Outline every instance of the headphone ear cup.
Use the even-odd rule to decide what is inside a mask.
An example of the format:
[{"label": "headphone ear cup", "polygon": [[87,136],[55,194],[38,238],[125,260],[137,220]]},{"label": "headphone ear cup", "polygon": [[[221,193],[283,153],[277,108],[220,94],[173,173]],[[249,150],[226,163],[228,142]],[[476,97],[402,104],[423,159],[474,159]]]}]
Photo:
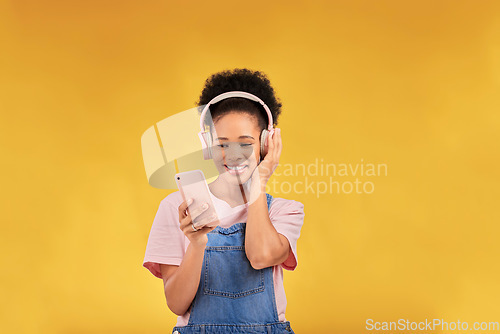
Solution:
[{"label": "headphone ear cup", "polygon": [[267,129],[263,129],[261,133],[260,142],[260,150],[261,160],[263,160],[266,155],[268,151],[268,142],[269,132]]},{"label": "headphone ear cup", "polygon": [[199,135],[202,145],[203,155],[205,160],[208,160],[212,158],[212,150],[211,152],[212,145],[212,140],[211,133],[209,132],[200,132]]},{"label": "headphone ear cup", "polygon": [[212,134],[209,132],[206,133],[207,141],[208,149],[207,147],[208,155],[208,159],[212,159],[213,158],[212,151],[212,144],[213,146],[212,139]]}]

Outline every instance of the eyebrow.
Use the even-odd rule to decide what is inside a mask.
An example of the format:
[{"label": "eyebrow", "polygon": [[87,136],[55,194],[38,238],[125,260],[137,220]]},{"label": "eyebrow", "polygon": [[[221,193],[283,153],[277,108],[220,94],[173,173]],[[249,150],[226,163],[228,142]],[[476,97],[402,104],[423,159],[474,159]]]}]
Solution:
[{"label": "eyebrow", "polygon": [[[251,136],[247,135],[243,135],[238,137],[240,139],[248,138],[256,140]],[[226,137],[217,137],[217,139],[222,140],[228,140],[228,138]]]}]

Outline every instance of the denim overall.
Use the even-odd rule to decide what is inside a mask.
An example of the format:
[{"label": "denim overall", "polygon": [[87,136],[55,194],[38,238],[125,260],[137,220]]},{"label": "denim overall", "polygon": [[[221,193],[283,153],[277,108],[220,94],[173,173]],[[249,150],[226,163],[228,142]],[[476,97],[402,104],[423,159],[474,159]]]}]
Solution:
[{"label": "denim overall", "polygon": [[[246,256],[244,243],[246,222],[239,222],[225,229],[219,226],[207,234],[208,240],[205,250],[199,286],[195,297],[192,302],[189,320],[187,325],[173,327],[173,334],[207,334],[211,333],[268,334],[281,333],[294,334],[289,321],[281,322],[278,317],[274,290],[272,266],[258,270],[253,268]],[[271,204],[272,196],[266,193],[268,210]]]}]

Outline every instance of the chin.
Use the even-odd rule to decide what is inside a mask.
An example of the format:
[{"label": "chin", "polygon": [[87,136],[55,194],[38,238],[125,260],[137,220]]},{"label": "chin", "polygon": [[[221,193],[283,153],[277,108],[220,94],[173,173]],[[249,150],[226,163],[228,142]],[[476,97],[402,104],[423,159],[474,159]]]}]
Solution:
[{"label": "chin", "polygon": [[226,172],[224,172],[224,176],[223,179],[227,181],[226,182],[230,184],[237,185],[246,183],[249,179],[250,177],[247,175],[240,175],[239,177],[235,175],[232,175]]},{"label": "chin", "polygon": [[219,172],[227,182],[234,185],[243,184],[247,182],[250,178],[252,174],[254,167],[246,164],[232,168],[224,164],[218,167]]}]

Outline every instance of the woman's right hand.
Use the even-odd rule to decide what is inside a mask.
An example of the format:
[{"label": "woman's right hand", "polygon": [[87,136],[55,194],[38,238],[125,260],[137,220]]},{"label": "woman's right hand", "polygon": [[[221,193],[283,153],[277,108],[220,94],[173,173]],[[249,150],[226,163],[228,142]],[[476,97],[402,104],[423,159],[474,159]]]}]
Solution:
[{"label": "woman's right hand", "polygon": [[[208,238],[206,234],[216,228],[216,226],[210,227],[204,226],[196,231],[193,228],[193,220],[206,210],[208,209],[208,204],[204,203],[196,207],[190,207],[191,214],[187,211],[188,205],[192,204],[193,199],[187,199],[187,201],[182,202],[178,209],[179,211],[179,218],[180,228],[189,240],[193,244],[201,246],[205,246],[208,241]],[[211,222],[210,216],[199,223],[202,225]],[[203,204],[207,205],[205,208]]]}]

